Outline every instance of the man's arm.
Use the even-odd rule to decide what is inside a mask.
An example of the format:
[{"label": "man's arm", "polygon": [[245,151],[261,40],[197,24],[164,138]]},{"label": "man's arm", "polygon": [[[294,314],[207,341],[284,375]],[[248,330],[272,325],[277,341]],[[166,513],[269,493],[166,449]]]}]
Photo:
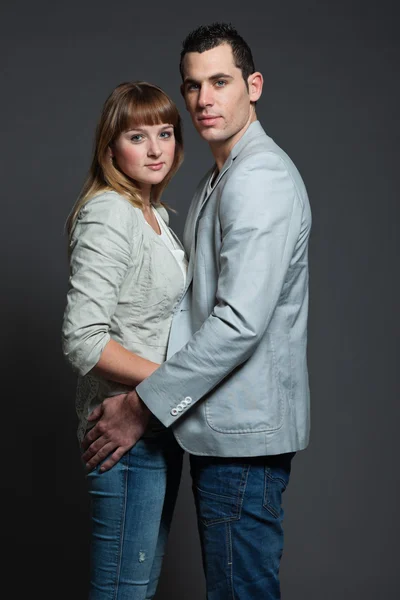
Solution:
[{"label": "man's arm", "polygon": [[[211,314],[186,345],[136,388],[139,396],[157,418],[167,427],[174,423],[192,406],[207,394],[223,379],[250,356],[267,328],[281,294],[288,268],[301,232],[303,204],[298,191],[282,159],[274,153],[266,153],[253,156],[230,177],[222,194],[220,208],[220,216],[222,241],[216,303]],[[184,401],[186,397],[190,397],[190,403]]]}]

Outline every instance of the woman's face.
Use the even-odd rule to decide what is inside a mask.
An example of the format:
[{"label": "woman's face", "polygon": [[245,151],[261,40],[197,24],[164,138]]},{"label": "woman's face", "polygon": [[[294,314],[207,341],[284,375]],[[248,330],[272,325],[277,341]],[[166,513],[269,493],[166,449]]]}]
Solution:
[{"label": "woman's face", "polygon": [[174,129],[171,124],[160,124],[156,125],[144,125],[121,133],[110,148],[111,154],[119,168],[123,173],[135,181],[143,191],[148,188],[161,182],[171,169],[175,154],[175,144]]}]

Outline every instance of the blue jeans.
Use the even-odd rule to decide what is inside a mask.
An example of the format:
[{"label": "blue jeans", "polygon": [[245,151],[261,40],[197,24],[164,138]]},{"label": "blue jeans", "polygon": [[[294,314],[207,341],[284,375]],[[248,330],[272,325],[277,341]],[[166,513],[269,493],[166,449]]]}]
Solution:
[{"label": "blue jeans", "polygon": [[153,598],[158,581],[181,475],[183,453],[170,430],[165,429],[160,434],[142,438],[111,470],[100,474],[97,468],[87,476],[91,501],[92,523],[91,552],[90,600],[143,600]]},{"label": "blue jeans", "polygon": [[[293,453],[278,456],[236,459],[190,456],[191,470],[207,589],[207,600],[275,600],[280,598],[279,569],[283,545],[282,510],[282,494],[288,484]],[[98,468],[87,475],[92,511],[92,530],[90,600],[146,600],[154,598],[180,481],[183,454],[170,429],[165,429],[156,435],[144,436],[110,471],[100,474]]]},{"label": "blue jeans", "polygon": [[208,600],[276,600],[280,598],[279,568],[283,549],[283,521],[282,495],[288,484],[293,453],[274,456],[251,458],[218,458],[194,456],[190,457],[192,479],[198,519],[198,525],[202,549],[203,565],[206,578]]}]

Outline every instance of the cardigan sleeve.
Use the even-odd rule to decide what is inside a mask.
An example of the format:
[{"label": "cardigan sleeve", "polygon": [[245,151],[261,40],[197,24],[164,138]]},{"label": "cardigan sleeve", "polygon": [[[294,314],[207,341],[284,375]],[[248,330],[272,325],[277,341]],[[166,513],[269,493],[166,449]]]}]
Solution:
[{"label": "cardigan sleeve", "polygon": [[104,193],[88,201],[80,211],[72,236],[70,250],[70,271],[69,286],[62,327],[62,344],[64,356],[74,369],[82,375],[88,373],[98,362],[102,352],[110,339],[109,329],[118,302],[120,287],[132,262],[133,253],[138,232],[137,215],[131,204],[121,196],[111,193]]}]

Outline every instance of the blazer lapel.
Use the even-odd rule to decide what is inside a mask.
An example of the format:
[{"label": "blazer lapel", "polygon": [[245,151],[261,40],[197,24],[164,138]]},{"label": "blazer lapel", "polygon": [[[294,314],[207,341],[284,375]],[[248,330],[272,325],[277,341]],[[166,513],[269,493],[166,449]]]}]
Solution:
[{"label": "blazer lapel", "polygon": [[213,170],[212,167],[206,174],[200,182],[195,193],[192,201],[190,205],[184,228],[183,239],[185,249],[190,259],[196,222],[202,200],[206,192],[208,180]]},{"label": "blazer lapel", "polygon": [[216,190],[221,180],[227,172],[240,152],[247,144],[252,139],[260,135],[266,135],[259,121],[251,123],[241,139],[236,143],[218,175],[215,183],[210,193],[207,194],[207,190],[209,179],[215,169],[215,165],[210,169],[200,183],[190,206],[184,229],[184,246],[189,258],[187,277],[186,291],[190,284],[193,274],[196,249],[197,224],[202,210],[205,205],[211,196]]},{"label": "blazer lapel", "polygon": [[211,193],[207,194],[207,185],[210,177],[215,169],[215,165],[211,168],[202,181],[199,187],[199,195],[196,195],[196,200],[192,205],[192,211],[189,235],[190,234],[192,238],[191,249],[195,241],[197,221],[203,208],[211,196],[217,188],[219,183],[229,169],[240,152],[248,143],[252,139],[261,135],[266,135],[259,121],[254,121],[249,126],[239,141],[235,144],[217,177]]}]

